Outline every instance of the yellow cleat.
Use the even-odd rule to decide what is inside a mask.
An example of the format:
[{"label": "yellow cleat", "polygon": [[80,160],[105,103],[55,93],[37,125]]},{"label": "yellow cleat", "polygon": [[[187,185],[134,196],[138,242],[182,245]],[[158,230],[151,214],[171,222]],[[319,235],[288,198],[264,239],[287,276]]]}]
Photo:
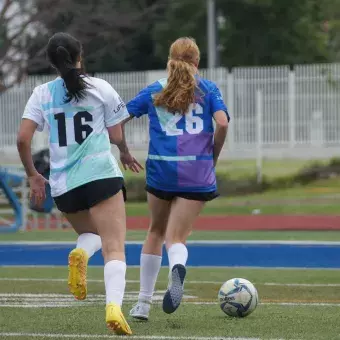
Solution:
[{"label": "yellow cleat", "polygon": [[119,305],[112,303],[111,303],[106,306],[106,322],[108,329],[114,331],[115,334],[120,335],[129,335],[133,334],[123,314]]},{"label": "yellow cleat", "polygon": [[88,256],[85,250],[80,248],[76,248],[70,252],[68,260],[69,266],[69,271],[68,284],[70,292],[72,293],[77,300],[82,300],[86,299],[87,291],[87,272]]}]

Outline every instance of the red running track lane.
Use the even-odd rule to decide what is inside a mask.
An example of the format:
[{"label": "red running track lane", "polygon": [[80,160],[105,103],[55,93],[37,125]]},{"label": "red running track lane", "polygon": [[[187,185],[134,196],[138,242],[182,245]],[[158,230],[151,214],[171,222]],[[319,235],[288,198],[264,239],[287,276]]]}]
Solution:
[{"label": "red running track lane", "polygon": [[[335,230],[340,230],[340,216],[276,216],[267,215],[263,216],[211,216],[203,216],[196,220],[194,224],[194,229],[208,231],[217,230],[221,231],[254,230]],[[131,230],[143,230],[147,229],[150,220],[146,217],[127,217],[127,227]]]},{"label": "red running track lane", "polygon": [[[257,216],[203,216],[196,220],[194,227],[195,230],[210,231],[231,231],[268,230],[320,230],[324,231],[329,230],[336,230],[340,231],[340,216],[288,216],[284,215],[280,216],[263,215]],[[149,223],[148,217],[127,217],[127,226],[129,230],[147,230]],[[45,221],[43,217],[40,221],[38,229],[45,229]],[[56,229],[53,222],[51,229]]]}]

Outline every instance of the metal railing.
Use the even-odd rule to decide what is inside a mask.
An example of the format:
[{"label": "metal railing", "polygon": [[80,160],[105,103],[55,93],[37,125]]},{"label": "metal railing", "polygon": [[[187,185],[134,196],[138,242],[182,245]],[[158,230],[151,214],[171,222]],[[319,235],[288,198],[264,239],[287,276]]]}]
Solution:
[{"label": "metal railing", "polygon": [[[229,157],[255,158],[257,150],[261,148],[263,156],[276,157],[284,154],[293,157],[306,157],[311,158],[337,155],[340,144],[340,64],[316,64],[314,65],[297,65],[292,70],[287,66],[263,67],[235,68],[230,72],[224,68],[200,71],[201,75],[215,82],[219,87],[231,114],[232,120],[230,126],[227,147]],[[30,76],[22,83],[0,95],[0,151],[12,150],[15,145],[17,129],[27,100],[35,86],[51,80],[54,76]],[[144,87],[156,80],[166,76],[165,71],[149,71],[125,73],[98,74],[94,76],[108,80],[125,101],[131,99]],[[133,149],[146,151],[148,143],[148,126],[147,117],[134,120],[128,124],[126,132],[128,141]],[[47,141],[43,138],[37,138],[35,146],[39,148]],[[256,103],[259,99],[263,103]],[[259,107],[262,112],[257,113]]]}]

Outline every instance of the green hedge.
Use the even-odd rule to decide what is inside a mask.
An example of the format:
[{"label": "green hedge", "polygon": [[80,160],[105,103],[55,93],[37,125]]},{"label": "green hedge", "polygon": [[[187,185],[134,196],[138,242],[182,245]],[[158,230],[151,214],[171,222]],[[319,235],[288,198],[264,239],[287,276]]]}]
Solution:
[{"label": "green hedge", "polygon": [[[298,172],[299,173],[289,176],[281,177],[270,179],[264,177],[261,183],[257,183],[257,179],[255,175],[249,177],[236,179],[231,179],[226,172],[217,173],[217,180],[218,190],[221,196],[233,196],[244,195],[254,193],[259,193],[269,189],[280,189],[293,187],[297,185],[305,185],[316,180],[340,175],[340,159],[334,158],[326,165],[316,162]],[[129,201],[146,201],[145,182],[145,178],[136,176],[126,179],[126,184]]]}]

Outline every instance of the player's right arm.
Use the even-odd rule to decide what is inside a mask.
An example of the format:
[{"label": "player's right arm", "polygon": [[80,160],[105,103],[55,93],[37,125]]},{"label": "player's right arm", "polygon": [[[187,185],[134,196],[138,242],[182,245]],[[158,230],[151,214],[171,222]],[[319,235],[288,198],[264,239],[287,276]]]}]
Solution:
[{"label": "player's right arm", "polygon": [[27,175],[30,186],[30,197],[34,199],[36,204],[40,206],[43,202],[45,198],[45,185],[46,181],[45,178],[38,173],[34,165],[31,152],[31,147],[33,136],[36,130],[43,131],[44,125],[44,119],[39,100],[37,89],[35,89],[28,102],[27,102],[17,137],[17,147],[19,154]]},{"label": "player's right arm", "polygon": [[125,170],[129,167],[133,172],[139,172],[139,169],[144,169],[142,165],[132,156],[130,152],[126,141],[124,125],[135,117],[139,118],[143,115],[148,113],[148,99],[149,94],[147,89],[143,89],[138,95],[127,104],[127,109],[130,115],[130,116],[125,119],[122,123],[123,137],[121,142],[117,145],[120,152],[120,159],[122,163]]}]

